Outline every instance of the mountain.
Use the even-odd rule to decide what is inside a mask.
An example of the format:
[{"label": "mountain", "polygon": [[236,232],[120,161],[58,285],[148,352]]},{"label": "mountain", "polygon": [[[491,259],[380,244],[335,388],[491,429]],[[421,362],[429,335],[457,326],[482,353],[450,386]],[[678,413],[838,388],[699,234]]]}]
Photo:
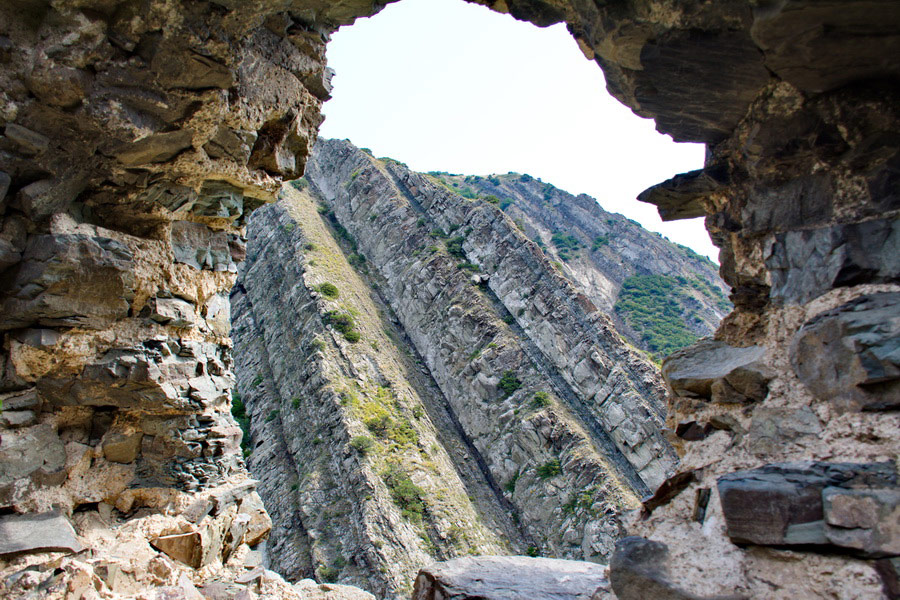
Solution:
[{"label": "mountain", "polygon": [[600,309],[610,314],[618,330],[634,345],[651,353],[658,359],[705,336],[711,335],[732,306],[726,297],[730,290],[718,275],[716,265],[688,248],[674,243],[619,214],[605,211],[595,199],[585,194],[575,196],[529,175],[512,173],[485,177],[456,175],[443,172],[429,172],[433,181],[469,199],[492,201],[511,217],[514,223],[552,259],[563,274]]},{"label": "mountain", "polygon": [[[309,576],[363,587],[382,597],[408,597],[416,573],[425,563],[470,554],[527,554],[606,562],[623,530],[622,516],[670,475],[678,461],[664,434],[664,386],[655,364],[621,336],[609,314],[635,281],[650,277],[669,278],[688,288],[683,305],[712,320],[715,314],[692,284],[691,276],[721,290],[705,261],[582,199],[570,210],[542,201],[546,185],[519,174],[481,178],[415,173],[395,160],[375,158],[345,141],[319,140],[304,179],[284,187],[279,203],[256,210],[249,222],[247,256],[231,298],[238,413],[246,428],[245,453],[274,524],[267,553],[272,566],[291,580]],[[581,246],[602,234],[610,240],[596,249]],[[597,264],[617,263],[614,273],[601,272]],[[553,187],[549,198],[570,199]],[[691,275],[694,262],[708,271]]]}]

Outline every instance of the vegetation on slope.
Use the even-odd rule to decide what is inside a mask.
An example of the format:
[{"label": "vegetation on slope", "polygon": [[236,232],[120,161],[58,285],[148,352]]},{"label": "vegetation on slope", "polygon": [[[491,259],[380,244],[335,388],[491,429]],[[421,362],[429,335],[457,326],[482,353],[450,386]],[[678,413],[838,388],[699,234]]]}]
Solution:
[{"label": "vegetation on slope", "polygon": [[626,322],[643,340],[655,358],[659,359],[677,350],[693,343],[698,338],[685,326],[685,309],[678,300],[687,296],[689,283],[685,278],[680,278],[684,283],[673,277],[661,275],[641,275],[628,277],[624,282],[614,308]]}]

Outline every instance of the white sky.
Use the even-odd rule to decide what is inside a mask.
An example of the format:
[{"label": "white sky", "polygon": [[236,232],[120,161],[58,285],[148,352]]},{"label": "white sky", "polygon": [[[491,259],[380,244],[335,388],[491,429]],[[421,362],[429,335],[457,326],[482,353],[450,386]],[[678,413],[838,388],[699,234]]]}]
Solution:
[{"label": "white sky", "polygon": [[717,254],[700,219],[662,223],[654,207],[634,199],[643,190],[678,173],[703,167],[704,147],[698,144],[678,144],[655,131],[653,121],[639,118],[608,94],[600,67],[585,58],[562,24],[543,29],[459,0],[404,0],[387,6],[381,13],[337,31],[328,47],[328,63],[335,71],[333,98],[323,106],[326,118],[319,135],[331,138],[347,138],[360,147],[369,147],[376,156],[389,156],[408,164],[414,170],[484,175],[513,171],[532,175],[574,194],[586,193],[598,199],[603,208],[626,215],[646,227],[717,261]]}]

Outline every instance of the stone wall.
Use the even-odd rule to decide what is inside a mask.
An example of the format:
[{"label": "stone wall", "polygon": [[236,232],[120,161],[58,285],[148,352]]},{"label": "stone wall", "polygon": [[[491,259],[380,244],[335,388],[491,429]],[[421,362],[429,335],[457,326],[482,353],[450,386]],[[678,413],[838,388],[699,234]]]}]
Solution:
[{"label": "stone wall", "polygon": [[[563,0],[497,0],[484,3],[541,26],[564,21],[584,52],[604,70],[611,94],[678,140],[705,142],[709,148],[706,168],[645,192],[667,218],[707,215],[736,309],[717,332],[717,341],[684,352],[667,363],[671,394],[670,425],[681,434],[683,475],[665,486],[634,531],[654,541],[623,543],[617,594],[678,580],[694,596],[723,592],[771,598],[773,587],[785,596],[875,597],[896,587],[895,483],[897,443],[898,143],[898,4],[890,0],[847,2],[578,2]],[[212,2],[171,0],[48,2],[13,0],[0,6],[0,190],[3,348],[0,383],[4,399],[2,476],[4,523],[53,505],[102,518],[112,505],[123,526],[142,531],[146,511],[173,514],[168,497],[191,499],[244,476],[226,407],[231,376],[222,296],[233,284],[232,263],[243,255],[239,232],[245,213],[270,198],[282,178],[300,175],[328,88],[323,53],[329,30],[380,8],[372,2]],[[743,493],[740,479],[765,482],[770,509],[750,521],[775,522],[788,512],[786,480],[804,489],[800,521],[785,521],[782,535],[752,535],[738,526],[725,493]],[[97,544],[93,559],[67,559],[60,576],[50,566],[2,584],[21,587],[41,579],[74,586],[113,554]],[[140,585],[177,584],[180,562],[137,579]],[[233,520],[195,532],[189,520],[166,532],[191,539],[227,529]],[[10,559],[3,556],[3,573],[11,572],[45,554]],[[669,557],[665,568],[640,563],[640,556]],[[88,517],[75,516],[79,536],[88,536]],[[110,477],[81,487],[77,479],[103,473]],[[243,510],[233,494],[227,506]]]}]

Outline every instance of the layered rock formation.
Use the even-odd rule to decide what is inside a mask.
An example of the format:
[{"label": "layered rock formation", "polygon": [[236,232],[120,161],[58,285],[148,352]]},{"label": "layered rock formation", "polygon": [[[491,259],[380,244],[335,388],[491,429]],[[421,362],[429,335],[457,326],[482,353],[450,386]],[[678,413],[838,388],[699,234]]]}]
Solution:
[{"label": "layered rock formation", "polygon": [[[247,261],[233,296],[238,388],[251,420],[251,470],[261,478],[261,492],[275,520],[271,553],[278,570],[295,577],[315,571],[393,597],[411,583],[418,569],[436,558],[472,553],[538,553],[606,562],[620,533],[619,515],[672,472],[675,457],[661,433],[662,385],[654,368],[619,338],[610,323],[497,208],[486,202],[471,202],[391,161],[379,161],[346,142],[320,140],[303,186],[286,188],[279,206],[260,209],[251,222]],[[396,494],[397,477],[409,479],[416,487],[416,510]],[[529,293],[530,303],[509,294],[511,288]]]},{"label": "layered rock formation", "polygon": [[[328,87],[323,51],[329,31],[381,7],[371,2],[179,2],[175,0],[48,2],[14,0],[0,5],[0,254],[3,325],[0,390],[4,394],[3,445],[4,530],[58,504],[84,546],[92,530],[107,536],[113,526],[104,513],[114,504],[119,540],[135,534],[147,573],[129,566],[128,554],[97,542],[91,555],[63,558],[40,550],[71,548],[68,536],[2,562],[4,595],[63,595],[63,587],[107,597],[118,572],[126,573],[131,595],[175,594],[170,587],[202,573],[144,542],[179,535],[200,541],[216,573],[243,528],[244,498],[224,493],[244,478],[227,405],[230,377],[227,334],[215,324],[233,280],[231,263],[241,258],[240,228],[243,216],[302,170]],[[808,492],[803,521],[815,543],[788,550],[763,538],[729,537],[730,505],[721,501],[719,479],[733,473],[770,484],[811,468],[821,484],[852,463],[852,473],[879,472],[897,458],[896,361],[898,166],[898,3],[888,0],[844,2],[622,2],[602,4],[553,0],[496,0],[483,3],[541,26],[564,21],[586,54],[604,70],[611,93],[674,138],[709,144],[707,167],[646,192],[667,217],[704,216],[721,252],[722,276],[733,289],[734,311],[717,332],[718,346],[704,345],[673,359],[666,369],[686,375],[673,383],[670,423],[683,434],[682,474],[662,487],[651,513],[631,530],[649,539],[624,546],[610,578],[619,598],[639,597],[641,580],[685,597],[733,594],[755,597],[876,597],[897,592],[896,547],[881,545],[897,484],[889,477],[857,478],[837,495],[868,507],[858,519],[825,507],[834,494]],[[217,491],[232,499],[194,524],[180,509]],[[772,492],[771,515],[788,509],[782,494]],[[271,594],[270,576],[252,579]],[[233,542],[211,543],[227,530]],[[630,576],[617,580],[617,564]]]},{"label": "layered rock formation", "polygon": [[446,187],[470,199],[485,199],[498,205],[531,240],[535,241],[561,271],[602,311],[611,317],[616,327],[629,342],[660,357],[701,337],[710,336],[732,307],[726,298],[729,290],[719,278],[715,264],[685,247],[676,245],[621,215],[605,211],[594,198],[583,194],[575,196],[531,176],[512,173],[484,177],[432,172],[430,176]]}]

